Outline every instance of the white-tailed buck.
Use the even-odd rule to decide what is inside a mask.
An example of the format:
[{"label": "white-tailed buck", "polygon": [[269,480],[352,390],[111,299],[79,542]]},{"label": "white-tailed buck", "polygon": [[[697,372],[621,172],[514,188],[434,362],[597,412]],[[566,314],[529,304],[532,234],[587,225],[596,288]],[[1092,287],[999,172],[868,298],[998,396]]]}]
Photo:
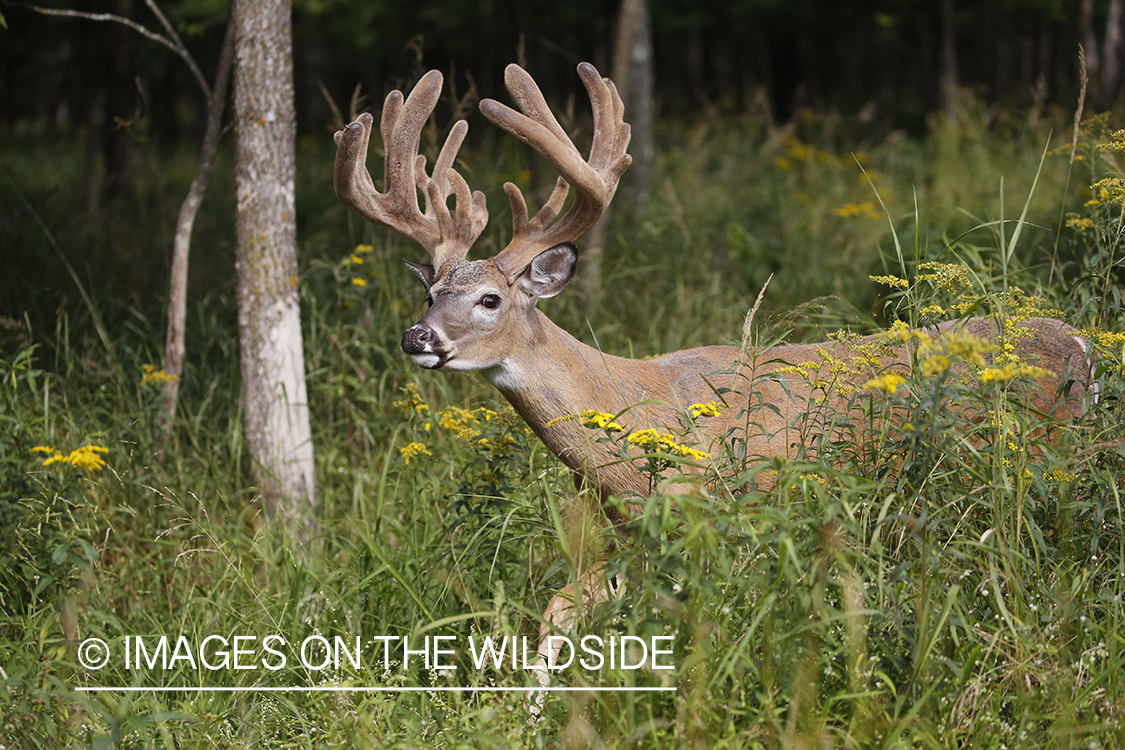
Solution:
[{"label": "white-tailed buck", "polygon": [[[629,167],[630,126],[623,121],[623,104],[612,82],[584,62],[577,69],[592,101],[594,129],[590,158],[584,159],[557,121],[531,77],[517,65],[508,66],[504,80],[522,114],[494,100],[481,101],[480,110],[493,123],[533,147],[561,174],[549,201],[531,219],[521,191],[511,182],[504,185],[513,213],[513,238],[496,257],[472,261],[465,259],[489,218],[482,192],[472,192],[452,164],[468,128],[464,120],[455,124],[429,176],[418,150],[421,130],[439,99],[442,75],[432,70],[421,79],[405,101],[398,90],[387,96],[380,123],[385,153],[383,193],[377,190],[365,165],[373,118],[365,113],[336,135],[335,190],[340,200],[369,221],[386,226],[423,246],[433,263],[408,263],[428,290],[429,311],[403,335],[402,350],[424,369],[481,370],[542,440],[568,466],[605,495],[648,494],[649,483],[633,463],[621,462],[601,433],[567,417],[591,411],[613,414],[626,432],[647,429],[682,432],[689,406],[721,400],[721,415],[693,423],[692,440],[706,454],[717,450],[720,438],[745,444],[746,457],[766,459],[789,455],[819,426],[810,423],[810,404],[825,414],[825,384],[841,380],[840,362],[848,363],[843,374],[856,386],[909,359],[909,347],[898,347],[857,365],[857,353],[877,339],[773,347],[767,354],[771,363],[804,363],[804,367],[760,366],[750,373],[737,346],[709,346],[673,352],[647,361],[621,358],[587,346],[559,327],[537,308],[537,300],[559,294],[575,274],[577,251],[573,243],[589,231],[611,201],[622,173]],[[1065,419],[1077,411],[1087,378],[1086,355],[1072,328],[1053,319],[1034,318],[1024,321],[1012,355],[1056,375],[1031,390],[1030,408]],[[989,318],[944,323],[935,330],[961,329],[982,339],[993,339],[997,328]],[[570,186],[577,192],[571,209],[558,219]],[[1057,400],[1058,385],[1073,381],[1068,399]],[[835,388],[840,408],[849,388]],[[453,212],[446,205],[451,192],[457,201]],[[419,208],[418,192],[425,196],[425,212]]]},{"label": "white-tailed buck", "polygon": [[[577,251],[574,243],[592,228],[610,202],[631,159],[626,152],[631,135],[614,84],[585,62],[577,67],[592,103],[594,129],[590,156],[584,159],[552,114],[533,79],[517,65],[508,66],[504,80],[521,113],[490,99],[479,104],[487,119],[541,153],[561,174],[550,198],[532,218],[520,190],[512,182],[504,185],[513,212],[513,238],[497,256],[479,261],[465,259],[488,219],[483,193],[473,193],[452,165],[468,128],[464,120],[455,124],[429,175],[418,151],[421,131],[437,103],[443,79],[436,70],[425,75],[405,100],[398,90],[387,96],[380,125],[385,153],[383,193],[377,189],[365,165],[373,119],[367,113],[336,134],[335,190],[340,200],[369,221],[386,226],[420,244],[433,261],[427,265],[407,262],[428,290],[429,311],[403,335],[402,350],[424,369],[481,370],[553,453],[604,495],[647,495],[650,487],[638,464],[620,460],[614,444],[573,416],[589,412],[610,413],[625,434],[654,428],[658,434],[689,432],[694,449],[721,461],[721,445],[737,444],[743,461],[792,455],[814,437],[849,427],[838,415],[863,406],[858,386],[909,363],[912,346],[882,347],[879,338],[773,347],[764,366],[737,346],[709,346],[674,352],[648,360],[623,359],[583,344],[537,309],[537,300],[558,295],[575,274]],[[1088,379],[1085,350],[1072,328],[1053,319],[1033,318],[1020,323],[1024,332],[1004,355],[1055,374],[1030,387],[1028,408],[1064,420],[1077,413]],[[929,333],[963,331],[982,339],[994,339],[998,327],[988,318],[943,323]],[[719,415],[693,420],[686,417],[692,405],[720,401]],[[569,210],[559,218],[569,187],[577,194]],[[1059,385],[1069,383],[1065,398],[1058,398]],[[570,616],[556,611],[555,624]],[[419,207],[418,193],[425,197],[425,211]],[[456,209],[446,204],[452,193]]]}]

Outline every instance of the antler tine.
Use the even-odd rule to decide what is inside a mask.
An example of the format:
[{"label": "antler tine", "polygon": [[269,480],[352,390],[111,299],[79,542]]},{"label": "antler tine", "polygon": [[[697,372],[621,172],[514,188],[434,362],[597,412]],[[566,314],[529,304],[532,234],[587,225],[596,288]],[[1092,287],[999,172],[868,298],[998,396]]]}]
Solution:
[{"label": "antler tine", "polygon": [[[589,160],[584,159],[548,108],[540,90],[529,74],[517,65],[509,65],[505,73],[505,83],[523,114],[493,100],[483,100],[480,106],[482,113],[495,124],[534,148],[556,167],[561,176],[551,197],[534,218],[528,219],[526,203],[518,189],[510,183],[504,186],[512,206],[514,227],[512,240],[496,258],[496,262],[511,283],[538,253],[559,242],[578,239],[594,225],[612,199],[621,176],[632,162],[626,151],[631,135],[629,125],[623,121],[623,103],[611,81],[602,78],[591,64],[581,63],[578,71],[590,97],[594,115],[595,132]],[[552,224],[565,200],[568,184],[574,185],[577,195],[574,205],[560,220]]]},{"label": "antler tine", "polygon": [[[384,194],[377,191],[365,165],[373,118],[366,113],[334,136],[338,147],[334,179],[337,196],[346,205],[369,221],[386,226],[422,245],[437,268],[452,260],[463,260],[488,221],[483,193],[472,193],[452,166],[467,131],[467,124],[460,120],[450,132],[435,165],[432,178],[425,173],[425,156],[418,154],[422,129],[436,106],[442,86],[442,77],[439,71],[430,71],[418,82],[405,101],[400,91],[392,91],[385,100],[380,126],[384,144]],[[457,198],[457,218],[453,218],[445,202],[452,190]],[[420,190],[426,197],[426,212],[420,210],[417,194]]]},{"label": "antler tine", "polygon": [[[439,268],[447,262],[464,260],[468,250],[483,231],[487,223],[488,216],[484,193],[480,191],[472,192],[464,179],[452,166],[469,126],[461,119],[453,127],[435,163],[432,176],[423,187],[426,197],[426,216],[436,220],[443,240],[434,251],[434,267]],[[456,196],[456,214],[451,214],[446,202],[451,192]]]}]

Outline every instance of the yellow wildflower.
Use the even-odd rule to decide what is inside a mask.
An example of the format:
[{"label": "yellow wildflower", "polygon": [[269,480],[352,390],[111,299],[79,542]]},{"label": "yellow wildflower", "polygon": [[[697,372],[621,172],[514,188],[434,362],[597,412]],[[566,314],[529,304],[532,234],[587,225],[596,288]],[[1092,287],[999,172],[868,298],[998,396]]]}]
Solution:
[{"label": "yellow wildflower", "polygon": [[1115,204],[1120,205],[1125,198],[1125,179],[1119,178],[1105,178],[1091,186],[1091,191],[1094,197],[1094,201],[1088,202],[1087,205],[1093,204]]},{"label": "yellow wildflower", "polygon": [[947,372],[951,365],[951,361],[947,356],[941,355],[933,355],[923,360],[921,364],[922,373],[924,377],[929,377]]},{"label": "yellow wildflower", "polygon": [[472,412],[462,408],[450,406],[437,413],[438,425],[443,428],[455,430],[462,439],[471,440],[480,435],[480,431],[474,426],[479,422]]},{"label": "yellow wildflower", "polygon": [[604,429],[611,432],[624,432],[626,428],[614,421],[614,415],[596,410],[589,409],[550,420],[547,424],[548,427],[564,422],[580,420],[583,426],[592,429]]},{"label": "yellow wildflower", "polygon": [[877,390],[885,392],[889,394],[894,394],[900,385],[906,382],[906,378],[896,373],[891,372],[879,377],[868,380],[862,387],[867,390]]},{"label": "yellow wildflower", "polygon": [[629,443],[647,452],[663,452],[703,461],[710,458],[710,454],[682,444],[676,443],[672,435],[658,432],[655,428],[649,428],[628,435]]},{"label": "yellow wildflower", "polygon": [[374,251],[373,246],[369,244],[360,244],[356,246],[353,252],[354,255],[360,255],[370,253]]},{"label": "yellow wildflower", "polygon": [[701,417],[720,417],[720,412],[716,402],[712,401],[705,404],[701,403],[693,404],[689,406],[692,418],[697,419]]},{"label": "yellow wildflower", "polygon": [[353,277],[351,280],[352,284],[359,287],[364,287],[367,283],[365,279],[357,277]]},{"label": "yellow wildflower", "polygon": [[163,369],[157,369],[153,364],[145,364],[141,366],[144,374],[140,383],[141,386],[157,383],[163,383],[180,379],[176,376],[167,374]]},{"label": "yellow wildflower", "polygon": [[613,420],[614,415],[594,410],[584,410],[581,414],[583,425],[588,428],[593,428],[604,429],[611,432],[624,432],[625,428]]},{"label": "yellow wildflower", "polygon": [[877,219],[882,217],[881,213],[875,210],[874,204],[870,202],[866,202],[859,204],[849,203],[841,207],[831,210],[833,214],[842,218],[850,218],[861,215],[866,218],[872,218]]},{"label": "yellow wildflower", "polygon": [[809,378],[810,372],[816,371],[820,366],[820,362],[813,361],[791,365],[786,365],[770,372],[770,374],[798,374],[805,378]]},{"label": "yellow wildflower", "polygon": [[1081,330],[1076,333],[1070,334],[1093,342],[1096,345],[1102,348],[1112,350],[1120,349],[1125,347],[1125,333],[1104,331],[1100,329],[1090,327]]},{"label": "yellow wildflower", "polygon": [[962,293],[972,288],[968,270],[965,266],[931,261],[919,263],[919,270],[924,272],[917,275],[916,279],[920,281],[931,281],[937,288],[956,293]]},{"label": "yellow wildflower", "polygon": [[1014,363],[1009,363],[1001,367],[990,367],[982,369],[978,376],[982,383],[995,382],[1006,382],[1018,377],[1030,377],[1034,378],[1051,377],[1056,377],[1054,374],[1042,368],[1030,365],[1021,365]]},{"label": "yellow wildflower", "polygon": [[46,467],[58,463],[64,463],[91,471],[97,471],[103,469],[106,465],[100,454],[108,453],[108,449],[100,446],[92,445],[85,445],[76,449],[66,456],[56,449],[49,446],[35,446],[30,451],[51,454],[43,461],[42,466]]},{"label": "yellow wildflower", "polygon": [[1055,468],[1045,473],[1043,478],[1058,483],[1072,482],[1077,478],[1075,474],[1065,469],[1059,468]]},{"label": "yellow wildflower", "polygon": [[1091,218],[1078,216],[1077,214],[1067,214],[1073,218],[1068,218],[1066,222],[1067,227],[1076,231],[1083,232],[1090,231],[1095,228],[1095,223]]},{"label": "yellow wildflower", "polygon": [[433,456],[424,443],[416,442],[411,442],[404,447],[400,449],[400,454],[403,458],[405,464],[409,465],[412,460],[420,455]]},{"label": "yellow wildflower", "polygon": [[949,354],[972,364],[979,368],[984,366],[983,355],[996,352],[998,348],[995,343],[960,330],[944,331],[939,340]]},{"label": "yellow wildflower", "polygon": [[908,280],[891,275],[879,276],[881,275],[871,275],[869,277],[871,281],[889,286],[893,288],[906,288],[910,285]]},{"label": "yellow wildflower", "polygon": [[[392,403],[394,407],[404,411],[413,411],[417,414],[422,414],[428,411],[429,407],[421,396],[417,383],[411,382],[404,387],[408,400],[397,400]],[[428,431],[429,426],[425,427]]]}]

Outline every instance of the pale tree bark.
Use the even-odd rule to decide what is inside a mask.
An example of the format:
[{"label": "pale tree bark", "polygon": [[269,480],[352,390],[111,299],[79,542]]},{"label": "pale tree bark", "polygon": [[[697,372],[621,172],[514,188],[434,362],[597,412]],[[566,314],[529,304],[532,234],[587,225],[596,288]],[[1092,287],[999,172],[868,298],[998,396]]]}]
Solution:
[{"label": "pale tree bark", "polygon": [[163,370],[170,378],[163,386],[163,408],[159,420],[158,435],[162,438],[170,431],[175,414],[186,349],[184,339],[189,258],[193,225],[207,188],[215,156],[222,133],[221,127],[234,48],[233,18],[228,23],[214,84],[209,96],[207,120],[197,171],[179,213],[174,236],[170,282],[168,320]]},{"label": "pale tree bark", "polygon": [[631,131],[630,153],[633,157],[633,164],[622,180],[621,190],[623,194],[617,201],[619,207],[624,205],[629,213],[637,214],[647,197],[655,155],[654,134],[654,59],[652,41],[651,20],[647,0],[622,0],[611,75],[621,94]]},{"label": "pale tree bark", "polygon": [[1094,29],[1094,17],[1095,5],[1094,0],[1080,0],[1079,25],[1079,31],[1086,54],[1087,66],[1089,71],[1096,74],[1100,68],[1098,50],[1098,44]]},{"label": "pale tree bark", "polygon": [[[628,213],[635,214],[639,212],[648,193],[655,153],[653,130],[654,112],[653,92],[654,80],[651,23],[647,0],[621,0],[612,68],[610,76],[623,100],[626,120],[631,126],[631,138],[629,152],[633,157],[633,165],[624,176],[616,199],[619,206],[624,204]],[[612,207],[608,207],[586,237],[583,255],[581,283],[587,314],[591,314],[599,303],[603,285],[602,262]]]},{"label": "pale tree bark", "polygon": [[941,6],[942,26],[942,56],[940,88],[947,119],[951,122],[956,118],[957,98],[959,78],[956,54],[955,11],[954,0],[942,0]]},{"label": "pale tree bark", "polygon": [[[1102,81],[1104,94],[1108,99],[1108,104],[1112,104],[1117,97],[1117,88],[1120,71],[1120,60],[1122,41],[1122,33],[1123,13],[1122,0],[1111,0],[1108,10],[1103,51],[1102,70]],[[1087,51],[1087,59],[1090,57]]]},{"label": "pale tree bark", "polygon": [[295,201],[295,117],[290,0],[234,0],[236,62],[234,88],[237,210],[236,215],[237,288],[245,424],[248,442],[269,516],[307,540],[314,524],[315,484],[297,288]]}]

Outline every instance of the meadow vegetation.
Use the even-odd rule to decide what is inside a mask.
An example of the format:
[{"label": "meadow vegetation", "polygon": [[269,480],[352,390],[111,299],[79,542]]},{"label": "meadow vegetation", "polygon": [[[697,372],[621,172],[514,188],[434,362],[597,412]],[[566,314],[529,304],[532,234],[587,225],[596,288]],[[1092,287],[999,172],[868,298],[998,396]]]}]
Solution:
[{"label": "meadow vegetation", "polygon": [[[654,492],[612,537],[593,502],[479,375],[421,372],[397,352],[400,334],[422,313],[424,292],[398,258],[417,250],[345,213],[332,196],[330,136],[303,140],[298,173],[305,348],[319,484],[320,537],[307,549],[263,520],[241,434],[237,340],[232,285],[232,183],[217,178],[198,229],[180,410],[167,439],[157,436],[162,322],[158,289],[176,204],[191,176],[186,157],[144,150],[134,197],[92,217],[81,210],[82,154],[41,148],[37,133],[15,133],[0,153],[0,189],[29,209],[2,230],[5,246],[22,248],[9,273],[55,290],[49,295],[13,294],[0,335],[0,746],[15,747],[733,747],[1123,748],[1125,743],[1125,537],[1123,533],[1125,322],[1121,296],[1125,194],[1117,157],[1125,142],[1106,116],[1086,119],[1073,155],[1068,116],[1003,117],[967,100],[956,120],[934,120],[924,141],[892,134],[864,141],[865,122],[807,112],[780,128],[763,113],[662,125],[655,188],[637,216],[619,216],[606,251],[604,296],[594,308],[574,288],[540,305],[569,332],[612,353],[643,357],[690,346],[742,340],[744,316],[773,274],[746,341],[748,360],[768,361],[770,343],[888,330],[886,347],[921,341],[922,325],[967,314],[994,315],[1011,338],[1028,315],[1055,315],[1079,327],[1097,349],[1100,397],[1073,426],[1051,429],[1019,405],[1038,373],[1032,361],[1004,360],[1003,338],[991,368],[976,362],[986,343],[929,339],[906,377],[850,378],[846,361],[818,389],[865,403],[866,443],[833,443],[831,429],[812,434],[787,460],[761,461],[738,447],[695,445],[690,426],[716,409],[745,409],[748,421],[770,405],[728,393],[686,415],[681,435],[627,435],[604,413],[576,415],[651,475]],[[291,644],[312,636],[536,635],[545,602],[607,551],[609,570],[627,581],[621,596],[582,616],[580,634],[672,636],[675,670],[563,671],[556,683],[574,687],[671,687],[673,692],[552,692],[532,723],[523,692],[454,692],[441,687],[534,685],[522,668],[477,669],[462,651],[444,671],[371,659],[324,670],[264,669],[127,668],[119,656],[97,672],[79,664],[77,644],[96,636],[118,649],[126,636],[284,635]],[[487,190],[493,217],[476,257],[497,252],[507,231],[501,181],[529,179],[525,152],[486,138],[474,122],[464,171],[471,185]],[[78,692],[93,686],[423,686],[423,692]],[[660,492],[687,461],[707,467],[697,492],[671,500]],[[817,415],[825,424],[857,419],[851,412]]]}]

